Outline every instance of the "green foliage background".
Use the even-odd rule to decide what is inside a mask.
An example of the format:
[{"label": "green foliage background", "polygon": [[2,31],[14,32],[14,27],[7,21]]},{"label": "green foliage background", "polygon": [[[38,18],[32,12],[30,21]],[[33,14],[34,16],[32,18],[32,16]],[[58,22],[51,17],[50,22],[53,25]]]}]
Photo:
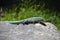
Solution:
[{"label": "green foliage background", "polygon": [[50,10],[51,9],[45,8],[46,4],[45,2],[41,0],[42,1],[32,0],[34,1],[30,0],[19,0],[21,1],[17,0],[21,3],[17,5],[12,5],[14,6],[10,9],[5,8],[7,9],[5,11],[5,15],[2,19],[1,17],[1,21],[14,21],[23,19],[33,17],[44,17],[45,19],[45,21],[50,22],[56,25],[59,30],[60,28],[60,18],[59,17],[60,15],[58,15],[60,12],[55,11],[54,8]]}]

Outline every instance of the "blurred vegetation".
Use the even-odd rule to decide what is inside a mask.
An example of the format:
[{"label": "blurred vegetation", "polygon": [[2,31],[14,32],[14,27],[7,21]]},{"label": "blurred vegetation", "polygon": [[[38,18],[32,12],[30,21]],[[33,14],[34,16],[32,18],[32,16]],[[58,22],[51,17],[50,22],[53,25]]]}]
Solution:
[{"label": "blurred vegetation", "polygon": [[[14,20],[21,20],[21,19],[30,18],[30,17],[44,17],[45,18],[45,21],[50,22],[56,25],[58,29],[60,29],[60,12],[59,12],[59,8],[58,9],[56,5],[53,6],[50,6],[54,4],[50,4],[51,2],[53,3],[53,1],[52,0],[48,1],[48,0],[14,0],[12,1],[12,0],[10,0],[9,2],[7,0],[5,0],[6,1],[6,4],[3,5],[3,7],[5,9],[5,16],[3,18],[1,18],[1,21],[14,21]],[[10,2],[12,3],[10,4]],[[9,6],[9,4],[11,5]],[[8,5],[7,7],[6,5]],[[8,3],[8,4],[7,4]]]}]

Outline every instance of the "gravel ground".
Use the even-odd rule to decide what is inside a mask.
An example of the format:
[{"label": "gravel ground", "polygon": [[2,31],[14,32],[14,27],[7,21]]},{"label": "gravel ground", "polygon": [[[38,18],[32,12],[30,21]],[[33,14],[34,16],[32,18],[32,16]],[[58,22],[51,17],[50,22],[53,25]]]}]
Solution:
[{"label": "gravel ground", "polygon": [[58,33],[60,33],[57,29],[56,26],[50,23],[44,23],[48,26],[44,26],[38,23],[34,24],[25,25],[19,24],[21,25],[15,25],[9,24],[2,22],[0,22],[0,40],[60,40],[60,34]]}]

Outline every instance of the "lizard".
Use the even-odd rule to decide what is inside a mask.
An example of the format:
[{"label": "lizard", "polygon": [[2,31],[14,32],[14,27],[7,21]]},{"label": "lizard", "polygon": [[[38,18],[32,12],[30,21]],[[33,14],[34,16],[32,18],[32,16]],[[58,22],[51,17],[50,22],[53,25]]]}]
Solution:
[{"label": "lizard", "polygon": [[17,24],[17,25],[21,24],[25,25],[32,24],[39,23],[45,26],[47,25],[44,23],[44,18],[40,17],[32,17],[30,18],[29,18],[17,21],[7,21],[8,23],[13,24]]}]

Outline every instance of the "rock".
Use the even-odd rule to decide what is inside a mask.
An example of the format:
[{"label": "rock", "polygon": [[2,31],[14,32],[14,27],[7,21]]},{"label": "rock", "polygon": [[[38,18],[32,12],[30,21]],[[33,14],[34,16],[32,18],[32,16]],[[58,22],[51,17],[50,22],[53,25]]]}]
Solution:
[{"label": "rock", "polygon": [[50,23],[44,23],[48,26],[44,26],[38,23],[34,24],[25,25],[21,24],[17,25],[8,24],[3,22],[0,22],[0,40],[60,40],[60,35],[55,25],[54,25]]}]

